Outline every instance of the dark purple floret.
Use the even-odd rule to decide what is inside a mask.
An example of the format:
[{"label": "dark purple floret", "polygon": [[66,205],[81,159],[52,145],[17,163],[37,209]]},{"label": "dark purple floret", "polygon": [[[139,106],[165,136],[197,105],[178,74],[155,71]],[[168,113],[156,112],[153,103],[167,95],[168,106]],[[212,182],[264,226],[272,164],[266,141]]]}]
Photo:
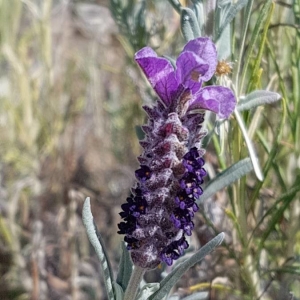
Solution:
[{"label": "dark purple floret", "polygon": [[187,242],[184,237],[176,241],[172,242],[169,246],[164,249],[160,256],[162,261],[164,261],[168,266],[172,265],[173,261],[174,260],[178,259],[180,256],[184,254],[184,250],[188,248],[189,244]]},{"label": "dark purple floret", "polygon": [[141,165],[141,168],[135,171],[136,178],[139,180],[144,181],[145,181],[150,178],[151,175],[151,171],[149,167],[145,165]]},{"label": "dark purple floret", "polygon": [[176,70],[166,59],[158,57],[151,48],[146,47],[136,53],[135,58],[159,97],[157,103],[152,107],[147,106],[143,107],[149,117],[147,125],[142,126],[146,138],[140,142],[144,152],[138,158],[141,167],[135,171],[137,183],[126,203],[121,206],[123,211],[119,214],[123,220],[118,226],[120,234],[125,234],[125,241],[134,264],[147,269],[155,268],[162,262],[170,265],[183,254],[188,245],[186,237],[191,235],[194,227],[193,218],[199,208],[196,202],[201,196],[203,192],[201,186],[206,172],[203,167],[204,163],[203,157],[204,151],[201,147],[201,139],[205,136],[205,132],[202,128],[205,110],[210,110],[214,112],[221,118],[227,118],[232,112],[235,106],[235,99],[232,92],[227,88],[220,86],[213,86],[203,87],[203,83],[208,81],[214,74],[217,63],[217,56],[214,44],[207,38],[199,38],[189,42],[179,56],[176,63]]}]

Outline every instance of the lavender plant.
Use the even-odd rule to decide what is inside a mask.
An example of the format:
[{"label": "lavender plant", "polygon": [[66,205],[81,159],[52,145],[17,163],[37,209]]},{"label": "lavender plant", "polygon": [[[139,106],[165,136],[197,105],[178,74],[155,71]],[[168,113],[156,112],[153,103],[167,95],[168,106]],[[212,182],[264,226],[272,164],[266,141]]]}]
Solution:
[{"label": "lavender plant", "polygon": [[[0,299],[129,299],[167,299],[300,300],[300,139],[300,1],[233,0],[110,0],[115,25],[108,12],[108,1],[22,0],[0,1],[0,283]],[[177,131],[169,134],[177,139],[184,152],[180,157],[173,148],[162,157],[173,157],[182,168],[166,167],[149,172],[150,178],[140,179],[146,166],[150,169],[157,156],[147,157],[155,149],[153,132],[143,133],[140,125],[145,117],[140,108],[142,102],[159,114],[162,124],[171,121],[165,117],[172,106],[145,81],[133,59],[135,53],[147,45],[170,62],[177,82],[179,69],[172,57],[177,57],[187,43],[200,39],[211,40],[217,51],[216,73],[195,92],[181,79],[170,100],[179,99],[187,111],[181,116],[172,107],[180,122],[178,128],[186,128],[189,138],[180,141]],[[208,101],[202,97],[198,110],[187,110],[190,103],[206,89],[218,86],[230,89],[236,98],[236,107],[228,119],[220,117],[202,106]],[[175,236],[163,239],[162,247],[156,247],[158,267],[145,273],[146,268],[132,264],[131,256],[143,254],[146,246],[156,242],[157,234],[166,224],[149,217],[149,225],[138,228],[142,219],[160,212],[164,212]],[[124,237],[133,242],[122,242],[122,255],[118,271],[114,260],[120,253],[115,241],[123,237],[116,234],[121,202],[125,201],[134,176],[123,176],[131,170],[139,151],[134,128],[144,148],[142,156],[146,159],[138,169],[136,182],[122,212]],[[91,241],[100,259],[108,298],[100,283],[98,263],[89,258],[90,250],[78,211],[85,194],[93,197],[93,213],[101,234],[96,230],[88,199],[84,206],[84,221]],[[199,117],[199,144],[193,146],[190,136],[195,134],[184,122],[194,114]],[[164,187],[151,190],[150,181],[162,171],[171,173]],[[149,195],[159,196],[162,188],[166,193],[165,201],[157,211]],[[148,115],[148,128],[159,123],[156,119]],[[149,234],[150,238],[133,240],[140,232]],[[175,249],[173,242],[181,236],[185,241]],[[200,262],[202,258],[221,242],[225,235],[222,245]],[[186,154],[200,155],[187,160]],[[167,136],[156,136],[165,142]],[[109,247],[105,250],[103,238]],[[184,92],[189,98],[184,102]],[[182,83],[182,94],[178,93]]]},{"label": "lavender plant", "polygon": [[[206,109],[215,113],[221,118],[228,118],[235,108],[236,101],[232,91],[226,87],[218,86],[210,86],[202,87],[204,83],[210,80],[216,70],[217,62],[217,54],[215,46],[209,38],[200,38],[188,41],[176,62],[176,69],[167,59],[158,57],[151,48],[145,47],[136,53],[135,59],[143,71],[159,97],[154,107],[143,106],[149,117],[148,124],[142,127],[146,135],[145,139],[139,143],[145,149],[138,159],[141,165],[139,169],[135,172],[137,183],[126,203],[122,205],[121,217],[124,221],[119,224],[119,234],[125,234],[125,241],[135,268],[124,299],[134,299],[136,293],[139,286],[139,280],[145,271],[156,267],[163,262],[170,266],[177,259],[184,254],[184,250],[188,248],[186,237],[191,235],[194,224],[192,220],[199,208],[196,202],[200,198],[202,191],[201,185],[206,174],[203,157],[204,151],[200,146],[205,133],[202,127]],[[215,246],[221,242],[223,238],[222,233],[217,240],[213,240]]]},{"label": "lavender plant", "polygon": [[197,200],[202,194],[201,184],[206,173],[203,167],[204,161],[202,157],[204,152],[201,148],[201,142],[205,133],[201,127],[204,120],[204,111],[208,109],[214,112],[221,118],[228,118],[235,106],[235,97],[230,89],[220,86],[212,86],[202,87],[203,83],[208,81],[214,73],[217,65],[217,56],[214,44],[207,38],[198,38],[187,43],[176,61],[176,71],[167,59],[158,57],[152,49],[147,47],[136,53],[135,59],[144,72],[149,81],[159,97],[156,107],[143,106],[149,117],[148,125],[142,127],[147,137],[141,142],[144,152],[138,159],[141,167],[135,172],[138,182],[131,195],[123,206],[121,216],[126,221],[119,224],[120,234],[126,234],[127,249],[131,251],[131,256],[134,264],[146,269],[152,269],[163,261],[169,265],[181,256],[188,245],[185,236],[190,236],[194,225],[192,219],[198,210]]},{"label": "lavender plant", "polygon": [[[89,198],[86,202],[83,211],[83,218],[90,239],[102,263],[109,299],[146,299],[157,300],[167,298],[171,289],[188,268],[197,263],[223,241],[224,234],[219,234],[191,257],[178,263],[160,283],[145,284],[141,286],[142,277],[146,271],[155,268],[163,262],[170,266],[182,256],[189,245],[187,239],[192,233],[194,227],[193,218],[203,201],[215,192],[239,179],[254,168],[258,180],[263,181],[264,177],[241,112],[255,108],[261,105],[274,102],[280,99],[280,94],[262,90],[255,90],[255,78],[251,79],[248,96],[243,96],[244,78],[247,67],[247,59],[241,74],[241,56],[244,50],[245,36],[253,1],[238,1],[234,4],[229,1],[217,1],[210,5],[195,0],[190,8],[184,7],[176,0],[169,1],[181,17],[181,28],[186,44],[175,62],[159,56],[148,46],[135,53],[135,60],[144,73],[158,97],[154,106],[143,106],[148,116],[148,124],[141,127],[146,136],[140,143],[144,151],[138,158],[141,167],[135,171],[136,183],[122,208],[121,217],[123,221],[118,225],[119,229],[118,234],[125,234],[123,253],[117,280],[114,281],[102,240],[97,237],[90,211]],[[239,128],[247,146],[249,157],[239,161],[240,156],[234,153],[233,158],[237,161],[211,181],[203,192],[202,185],[205,177],[203,140],[207,131],[202,127],[208,110],[215,113],[218,118],[216,125],[224,126],[224,120],[234,113],[235,119],[238,125],[233,132]],[[245,12],[244,35],[241,40],[241,54],[235,70],[235,83],[229,79],[230,65],[224,61],[231,53],[231,45],[230,24],[240,10],[246,6]],[[246,219],[245,210],[242,203],[243,199],[238,199],[236,190],[232,205],[234,212],[231,216],[235,223],[238,237],[244,246],[247,242]],[[249,284],[250,297],[261,298],[261,291],[253,265],[252,257],[245,245],[244,260],[245,258],[244,278]],[[272,4],[269,0],[263,7],[260,23],[267,22],[272,10]],[[205,299],[206,295],[196,294],[193,299]],[[259,38],[257,29],[253,39]],[[204,11],[210,16],[207,20],[204,16]],[[112,1],[116,6],[119,1]]]}]

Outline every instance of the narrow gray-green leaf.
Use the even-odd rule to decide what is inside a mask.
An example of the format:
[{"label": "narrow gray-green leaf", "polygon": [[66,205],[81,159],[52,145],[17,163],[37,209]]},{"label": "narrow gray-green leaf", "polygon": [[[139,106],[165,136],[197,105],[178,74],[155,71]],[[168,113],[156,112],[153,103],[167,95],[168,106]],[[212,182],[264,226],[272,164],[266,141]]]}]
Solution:
[{"label": "narrow gray-green leaf", "polygon": [[113,282],[114,293],[115,295],[115,300],[123,300],[124,296],[124,292],[122,288],[117,282]]},{"label": "narrow gray-green leaf", "polygon": [[[225,2],[224,8],[226,11],[222,15],[222,11],[220,15],[222,16],[221,22],[216,22],[220,24],[219,28],[217,28],[215,38],[216,42],[219,39],[223,31],[226,27],[226,26],[230,24],[231,22],[235,17],[238,12],[247,4],[248,0],[240,0],[236,3],[231,5],[229,9],[228,8],[227,3],[228,1],[222,1],[224,2]],[[223,2],[219,0],[217,5],[221,6],[219,3],[219,2]]]},{"label": "narrow gray-green leaf", "polygon": [[129,251],[127,250],[124,242],[122,242],[122,254],[120,262],[119,267],[118,273],[116,281],[123,289],[125,291],[128,285],[129,280],[132,273],[132,264],[133,266],[129,253]]},{"label": "narrow gray-green leaf", "polygon": [[241,116],[237,109],[235,109],[235,116],[239,126],[241,130],[245,141],[247,146],[251,161],[252,161],[254,171],[258,180],[262,181],[264,180],[264,176],[261,169],[254,147],[250,138],[248,135],[247,129]]},{"label": "narrow gray-green leaf", "polygon": [[83,207],[82,217],[83,221],[89,240],[94,248],[97,255],[100,261],[102,268],[102,272],[104,277],[104,281],[109,300],[115,300],[114,296],[112,284],[113,279],[110,267],[110,265],[102,239],[100,240],[98,235],[97,234],[95,225],[93,220],[93,216],[91,212],[90,199],[88,196],[85,201]]},{"label": "narrow gray-green leaf", "polygon": [[202,31],[205,24],[205,19],[203,3],[202,2],[203,0],[199,1],[193,1],[193,9],[195,13],[200,30],[201,35],[202,35]]},{"label": "narrow gray-green leaf", "polygon": [[197,263],[198,263],[208,254],[214,250],[217,246],[221,244],[224,238],[224,233],[221,233],[205,245],[192,256],[188,259],[174,268],[172,272],[161,281],[160,285],[160,289],[151,296],[150,295],[149,300],[160,300],[164,298],[168,294],[172,288],[176,283],[183,275],[187,270]]},{"label": "narrow gray-green leaf", "polygon": [[224,60],[226,60],[231,54],[231,30],[229,25],[226,27],[225,27],[220,37],[217,41],[216,43],[218,58],[219,61]]},{"label": "narrow gray-green leaf", "polygon": [[197,292],[199,293],[195,293],[184,298],[181,300],[207,300],[209,296],[209,293],[207,292]]},{"label": "narrow gray-green leaf", "polygon": [[220,190],[231,184],[242,177],[248,173],[252,170],[253,170],[253,166],[249,157],[248,157],[236,163],[230,167],[220,173],[214,178],[212,179],[206,187],[204,187],[204,191],[200,198],[200,202],[204,201]]},{"label": "narrow gray-green leaf", "polygon": [[160,287],[160,284],[158,283],[147,283],[149,284],[145,284],[141,289],[136,300],[148,300],[150,296],[154,294]]},{"label": "narrow gray-green leaf", "polygon": [[237,109],[239,111],[249,110],[258,106],[275,102],[281,99],[281,95],[277,93],[263,90],[256,90],[258,91],[254,91],[249,94],[243,99],[242,99],[238,102]]},{"label": "narrow gray-green leaf", "polygon": [[187,42],[200,36],[201,34],[200,30],[195,13],[190,9],[188,8],[182,8],[181,11],[181,27],[182,33],[186,41]]}]

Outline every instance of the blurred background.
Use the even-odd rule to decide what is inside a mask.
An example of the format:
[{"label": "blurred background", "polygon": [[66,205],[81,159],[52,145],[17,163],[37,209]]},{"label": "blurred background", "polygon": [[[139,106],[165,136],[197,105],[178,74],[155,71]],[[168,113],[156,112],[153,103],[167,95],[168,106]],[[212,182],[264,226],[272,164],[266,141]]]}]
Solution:
[{"label": "blurred background", "polygon": [[[140,127],[146,119],[140,105],[153,102],[152,92],[133,61],[134,52],[146,45],[150,45],[161,55],[175,56],[181,51],[184,41],[180,33],[180,18],[168,1],[66,0],[0,0],[0,299],[17,299],[21,300],[72,299],[79,300],[106,299],[102,284],[98,261],[87,239],[81,220],[81,210],[85,197],[91,197],[94,218],[108,249],[115,271],[121,254],[120,244],[123,237],[116,235],[120,206],[125,200],[134,181],[134,171],[138,166],[136,159],[140,151],[138,139],[143,137]],[[286,100],[291,99],[289,118],[298,118],[295,107],[299,93],[299,38],[299,13],[291,1],[277,3],[269,31],[269,54],[264,53],[262,61],[265,76],[260,82],[261,87],[286,94]],[[296,190],[288,206],[275,220],[275,224],[270,232],[272,252],[266,251],[254,262],[263,266],[264,287],[270,288],[271,299],[289,299],[290,292],[300,300],[299,259],[300,250],[299,195]],[[229,236],[228,247],[221,247],[201,264],[192,268],[178,284],[176,291],[183,294],[199,289],[211,290],[209,299],[243,299],[247,292],[246,279],[239,274],[244,262],[230,252],[231,240]],[[276,210],[278,206],[277,197],[299,182],[299,169],[295,169],[300,149],[296,136],[298,125],[287,122],[281,144],[276,144],[279,158],[271,169],[268,179],[258,190],[256,197],[262,201],[261,214],[273,205]],[[211,223],[202,215],[197,216],[195,234],[190,242],[192,251],[215,236],[215,230],[231,230],[224,209],[228,202],[227,192],[220,192],[204,206]],[[267,144],[275,145],[274,132],[269,129],[278,124],[282,108],[278,105],[263,113],[270,116],[258,124],[261,136],[255,138],[263,163],[267,162]],[[206,159],[210,174],[218,172],[220,167],[215,143],[207,149]],[[252,174],[245,185],[248,193],[254,193],[256,181]],[[160,280],[161,268],[146,275],[146,281]],[[253,28],[263,2],[258,0],[254,7]],[[292,260],[292,268],[282,271],[286,261],[298,254],[298,260]],[[265,226],[255,233],[261,238]],[[236,41],[240,38],[238,33],[235,37]],[[291,256],[285,257],[288,250]],[[236,46],[233,42],[233,53]]]},{"label": "blurred background", "polygon": [[[81,220],[81,212],[83,201],[87,196],[91,196],[93,214],[111,255],[112,260],[116,263],[120,255],[120,244],[123,237],[116,235],[120,206],[127,197],[134,180],[134,171],[138,166],[136,159],[140,151],[137,136],[136,127],[144,123],[144,114],[141,109],[142,100],[137,82],[144,82],[139,71],[133,62],[133,56],[136,49],[146,45],[148,37],[134,37],[133,44],[120,35],[120,31],[111,14],[109,1],[70,1],[50,0],[38,1],[2,0],[0,6],[0,213],[0,299],[104,299],[98,264],[86,236]],[[164,13],[155,17],[155,3],[152,9],[151,23],[153,38],[159,46],[165,35]],[[132,26],[133,16],[137,11],[133,0],[132,7],[128,7],[128,26]],[[178,29],[178,23],[175,19],[173,32]],[[170,21],[173,17],[173,11],[169,8]]]}]

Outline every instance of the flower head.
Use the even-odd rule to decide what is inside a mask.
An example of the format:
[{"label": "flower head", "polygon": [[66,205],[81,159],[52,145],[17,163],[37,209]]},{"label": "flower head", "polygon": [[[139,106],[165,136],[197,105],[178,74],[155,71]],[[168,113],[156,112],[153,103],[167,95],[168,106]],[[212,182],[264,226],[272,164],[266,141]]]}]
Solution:
[{"label": "flower head", "polygon": [[235,107],[235,99],[231,90],[221,86],[212,86],[202,87],[203,83],[211,79],[216,70],[217,64],[217,54],[215,46],[209,38],[198,38],[188,42],[177,59],[176,64],[176,71],[167,59],[158,57],[154,51],[147,46],[136,53],[135,59],[145,74],[156,93],[166,106],[173,104],[179,89],[184,88],[189,98],[187,105],[188,111],[199,109],[209,110],[215,113],[221,118],[228,118]]},{"label": "flower head", "polygon": [[201,184],[206,173],[203,167],[204,161],[202,157],[204,152],[201,148],[201,139],[205,134],[202,129],[202,124],[204,120],[204,110],[209,110],[216,113],[220,118],[227,118],[235,108],[235,97],[230,89],[220,86],[211,86],[203,87],[203,83],[211,79],[216,70],[217,62],[217,53],[214,45],[209,38],[198,38],[187,43],[176,61],[176,70],[167,59],[157,57],[156,53],[149,47],[145,47],[136,53],[135,59],[141,68],[159,97],[156,105],[152,107],[144,107],[149,117],[148,124],[142,127],[147,137],[140,143],[144,149],[142,155],[138,159],[141,167],[135,172],[137,183],[126,203],[121,206],[123,210],[120,214],[124,221],[119,224],[119,233],[124,234],[133,262],[140,267],[150,269],[155,267],[162,261],[170,265],[183,254],[188,247],[186,236],[190,236],[194,227],[193,218],[195,213],[198,209],[196,202],[202,194]]}]

